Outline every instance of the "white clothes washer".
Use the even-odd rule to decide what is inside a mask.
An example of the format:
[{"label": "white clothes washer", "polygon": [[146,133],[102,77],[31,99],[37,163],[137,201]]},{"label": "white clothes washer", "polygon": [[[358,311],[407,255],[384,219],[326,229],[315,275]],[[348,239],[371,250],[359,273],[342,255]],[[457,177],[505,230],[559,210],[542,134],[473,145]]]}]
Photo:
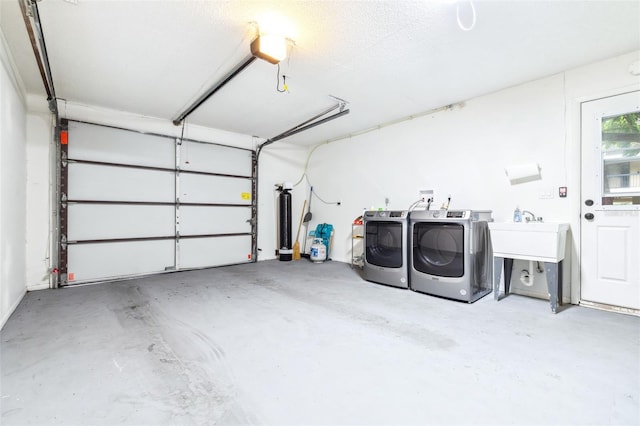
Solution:
[{"label": "white clothes washer", "polygon": [[408,246],[407,242],[408,220],[408,211],[380,211],[366,211],[363,216],[364,234],[364,258],[363,275],[366,280],[377,283],[402,288],[409,288],[407,262]]},{"label": "white clothes washer", "polygon": [[488,227],[488,222],[492,221],[491,211],[461,210],[417,210],[410,213],[410,234],[409,276],[412,290],[428,294],[471,303],[491,292],[492,286],[492,255]]}]

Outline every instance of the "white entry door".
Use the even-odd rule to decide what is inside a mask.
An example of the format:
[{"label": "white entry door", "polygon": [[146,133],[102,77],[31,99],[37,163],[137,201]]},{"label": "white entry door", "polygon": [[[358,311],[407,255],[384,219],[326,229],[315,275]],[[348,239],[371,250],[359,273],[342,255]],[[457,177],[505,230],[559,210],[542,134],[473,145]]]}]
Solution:
[{"label": "white entry door", "polygon": [[582,103],[582,152],[581,239],[581,301],[640,310],[640,90],[629,93]]}]

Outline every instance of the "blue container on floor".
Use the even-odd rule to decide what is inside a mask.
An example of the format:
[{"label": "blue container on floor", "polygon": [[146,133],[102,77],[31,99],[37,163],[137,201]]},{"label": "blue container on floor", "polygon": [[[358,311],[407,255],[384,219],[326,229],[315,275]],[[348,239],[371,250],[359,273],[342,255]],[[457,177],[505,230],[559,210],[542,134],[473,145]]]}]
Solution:
[{"label": "blue container on floor", "polygon": [[333,233],[333,225],[325,223],[317,225],[314,238],[321,239],[326,248],[327,254],[327,259],[329,259],[330,251],[329,249],[330,239]]}]

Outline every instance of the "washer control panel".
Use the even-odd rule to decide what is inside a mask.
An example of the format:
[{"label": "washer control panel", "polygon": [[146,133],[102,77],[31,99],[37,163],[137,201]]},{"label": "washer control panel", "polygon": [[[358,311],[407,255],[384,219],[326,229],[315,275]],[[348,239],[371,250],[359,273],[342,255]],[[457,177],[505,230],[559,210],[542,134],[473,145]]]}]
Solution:
[{"label": "washer control panel", "polygon": [[407,215],[407,211],[390,211],[389,213],[389,217],[396,218],[405,218]]},{"label": "washer control panel", "polygon": [[401,211],[373,210],[369,210],[364,213],[364,218],[396,218],[400,219],[407,218],[408,212],[405,210]]},{"label": "washer control panel", "polygon": [[468,211],[447,211],[446,217],[449,218],[456,218],[463,219],[467,217],[467,215]]}]

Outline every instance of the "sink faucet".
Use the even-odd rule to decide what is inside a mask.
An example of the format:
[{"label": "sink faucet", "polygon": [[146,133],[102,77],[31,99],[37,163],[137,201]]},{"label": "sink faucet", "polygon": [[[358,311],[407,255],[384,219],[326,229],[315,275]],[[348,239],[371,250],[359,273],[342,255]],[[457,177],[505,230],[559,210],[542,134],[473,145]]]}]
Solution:
[{"label": "sink faucet", "polygon": [[528,222],[542,222],[542,217],[536,217],[532,212],[527,210],[523,210],[522,213],[523,216],[528,215],[530,216],[525,217],[525,221]]}]

